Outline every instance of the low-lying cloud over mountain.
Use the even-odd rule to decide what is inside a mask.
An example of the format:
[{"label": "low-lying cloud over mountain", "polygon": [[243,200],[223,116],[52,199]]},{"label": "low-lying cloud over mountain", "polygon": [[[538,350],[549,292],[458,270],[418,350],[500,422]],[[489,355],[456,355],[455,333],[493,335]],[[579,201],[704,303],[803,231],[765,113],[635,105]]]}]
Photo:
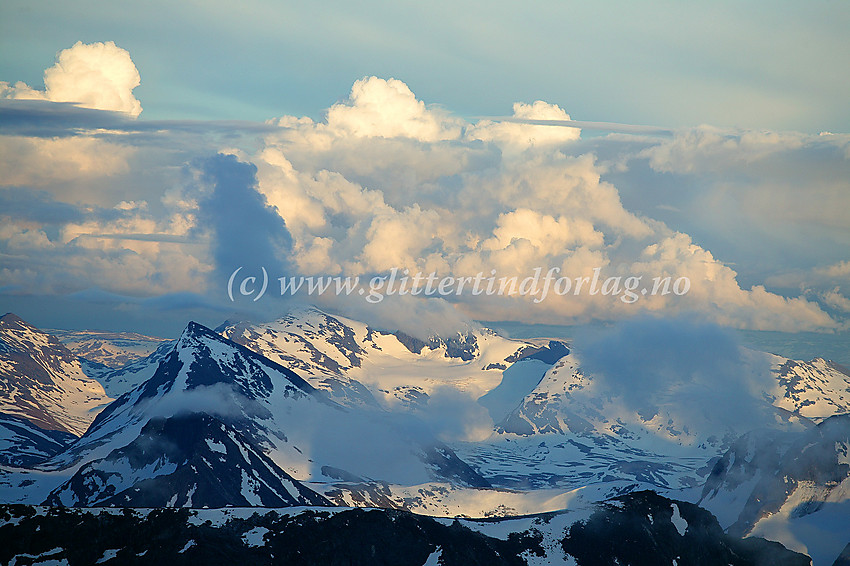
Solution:
[{"label": "low-lying cloud over mountain", "polygon": [[575,395],[577,399],[599,397],[612,399],[628,412],[636,413],[648,422],[658,416],[672,426],[693,434],[706,430],[725,430],[744,431],[771,425],[775,422],[775,410],[763,399],[764,392],[772,389],[774,380],[767,359],[747,358],[734,333],[715,325],[686,318],[661,319],[646,317],[631,320],[576,342],[584,370],[596,376],[592,388]]}]

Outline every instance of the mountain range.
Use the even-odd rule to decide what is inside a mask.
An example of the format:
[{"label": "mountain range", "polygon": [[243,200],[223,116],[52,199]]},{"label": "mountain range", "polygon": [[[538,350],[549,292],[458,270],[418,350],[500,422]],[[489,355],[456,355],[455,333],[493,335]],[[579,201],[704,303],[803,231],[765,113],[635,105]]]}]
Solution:
[{"label": "mountain range", "polygon": [[[744,349],[734,360],[742,375],[765,374],[750,406],[761,416],[756,430],[705,411],[677,411],[691,401],[687,389],[653,404],[652,411],[630,405],[583,361],[584,354],[565,340],[509,340],[481,327],[455,336],[416,337],[303,307],[269,323],[226,322],[214,330],[191,322],[176,341],[149,340],[148,353],[114,369],[71,352],[54,337],[7,313],[0,321],[0,504],[25,505],[36,514],[23,521],[19,507],[6,507],[0,539],[42,521],[44,507],[210,508],[294,509],[286,515],[262,513],[264,555],[297,523],[319,536],[321,522],[348,516],[351,528],[373,523],[370,513],[350,515],[343,509],[364,507],[393,510],[375,536],[390,536],[400,517],[431,533],[427,517],[490,518],[481,524],[466,518],[456,543],[423,535],[424,560],[460,563],[458,540],[472,548],[488,548],[509,563],[660,563],[799,563],[832,564],[850,541],[849,440],[850,375],[843,367],[821,359],[802,362]],[[593,554],[616,523],[618,532],[635,532],[631,545],[609,544],[605,560]],[[698,536],[713,559],[701,562],[687,553]],[[185,534],[195,519],[186,514],[170,516]],[[123,515],[131,523],[148,525],[150,514]],[[326,520],[303,523],[309,513],[327,513]],[[79,521],[100,521],[82,510]],[[191,539],[180,535],[173,542],[188,545]]]}]

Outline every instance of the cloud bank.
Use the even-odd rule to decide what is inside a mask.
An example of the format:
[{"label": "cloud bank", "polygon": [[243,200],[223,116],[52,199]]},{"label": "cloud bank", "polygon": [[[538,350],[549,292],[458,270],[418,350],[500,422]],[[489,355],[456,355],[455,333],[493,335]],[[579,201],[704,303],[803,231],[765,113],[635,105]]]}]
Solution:
[{"label": "cloud bank", "polygon": [[583,336],[576,343],[584,370],[593,376],[591,389],[577,393],[577,398],[606,399],[622,408],[625,422],[636,422],[648,427],[673,428],[694,436],[716,434],[720,440],[729,431],[733,439],[743,431],[775,424],[775,412],[763,397],[763,392],[771,390],[773,383],[768,362],[748,359],[731,331],[692,317],[659,318],[643,316],[623,322],[603,331]]},{"label": "cloud bank", "polygon": [[[617,188],[601,179],[607,170],[591,152],[582,152],[578,129],[519,123],[463,123],[447,118],[442,110],[424,105],[396,80],[372,78],[357,82],[348,100],[330,108],[325,123],[285,116],[276,122],[289,129],[266,137],[264,147],[252,158],[258,167],[259,188],[284,216],[293,236],[293,260],[303,273],[366,275],[397,268],[460,277],[495,271],[501,276],[526,277],[537,267],[558,269],[570,278],[587,277],[598,267],[602,278],[637,276],[647,283],[656,278],[689,278],[691,287],[684,296],[653,296],[629,305],[610,296],[583,294],[551,298],[537,305],[530,296],[448,298],[471,317],[557,323],[565,320],[616,319],[642,312],[705,312],[718,323],[747,328],[792,330],[836,327],[835,321],[817,304],[804,298],[775,295],[759,284],[745,289],[737,282],[737,273],[683,233],[623,207]],[[559,107],[539,101],[514,106],[514,117],[565,120],[570,117]],[[663,141],[652,164],[658,168],[665,153]],[[741,144],[759,146],[763,140],[744,140]],[[376,119],[377,108],[393,122]],[[690,168],[685,158],[667,158]]]},{"label": "cloud bank", "polygon": [[[799,225],[819,225],[838,242],[845,238],[846,226],[832,220],[848,158],[846,137],[721,131],[703,127],[658,138],[616,134],[584,140],[580,128],[543,125],[545,120],[570,123],[570,115],[560,106],[540,100],[514,104],[513,121],[465,120],[419,99],[402,80],[367,77],[355,82],[347,98],[330,106],[322,120],[286,115],[249,130],[215,124],[216,136],[197,145],[198,129],[160,123],[154,138],[142,119],[137,130],[101,128],[96,135],[84,129],[88,115],[77,115],[76,133],[60,137],[1,136],[0,143],[14,149],[0,158],[0,199],[34,203],[28,214],[12,213],[21,206],[5,208],[0,240],[0,286],[8,293],[74,294],[89,288],[132,297],[195,293],[226,307],[226,276],[242,265],[267,268],[274,278],[288,275],[374,277],[395,269],[458,278],[480,274],[519,279],[552,269],[572,282],[593,277],[619,287],[631,276],[650,289],[655,281],[688,279],[687,293],[639,294],[631,303],[612,293],[550,292],[547,298],[516,292],[495,296],[464,293],[433,299],[391,296],[377,308],[356,295],[301,299],[364,318],[414,324],[405,313],[433,321],[433,328],[464,327],[470,318],[556,324],[629,318],[642,313],[700,313],[707,320],[731,327],[793,331],[839,329],[846,318],[846,276],[833,257],[819,265],[779,270],[744,285],[738,272],[690,233],[709,223],[670,222],[672,210],[734,210],[741,201],[758,224],[760,197],[780,169],[777,161],[794,158],[816,176],[816,158],[835,174],[821,189],[832,205]],[[58,55],[56,65],[45,72],[45,91],[3,83],[4,108],[24,98],[76,102],[92,109],[91,123],[109,124],[95,112],[139,115],[142,105],[131,95],[140,77],[128,53],[111,43],[77,44]],[[636,211],[619,186],[621,178],[639,184],[649,202],[663,193],[651,183],[661,178],[705,182],[696,198]],[[720,191],[724,172],[732,174],[743,201]],[[788,281],[819,277],[819,289],[788,290]],[[803,199],[788,184],[775,190]]]}]

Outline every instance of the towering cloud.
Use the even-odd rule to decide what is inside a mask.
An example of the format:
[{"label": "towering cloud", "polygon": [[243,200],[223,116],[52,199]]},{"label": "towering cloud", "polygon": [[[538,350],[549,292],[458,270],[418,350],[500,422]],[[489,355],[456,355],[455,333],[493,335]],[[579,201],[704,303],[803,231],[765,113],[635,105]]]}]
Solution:
[{"label": "towering cloud", "polygon": [[[13,85],[0,81],[0,99],[35,100],[75,104],[87,108],[125,113],[136,118],[142,111],[141,105],[131,91],[140,84],[140,76],[128,52],[111,42],[84,44],[80,42],[58,53],[55,64],[44,72],[44,90],[37,90],[20,81]],[[71,137],[39,137],[3,136],[0,141],[0,185],[47,187],[53,184],[79,180],[83,184],[100,177],[129,172],[128,159],[134,154],[134,149],[124,144],[114,144],[89,135],[78,135]],[[65,197],[65,201],[74,202],[80,200],[78,194],[76,198]]]},{"label": "towering cloud", "polygon": [[6,98],[31,99],[41,99],[56,102],[68,102],[77,103],[84,107],[124,112],[132,116],[138,116],[142,110],[141,104],[131,92],[140,84],[140,76],[128,52],[110,42],[86,44],[78,42],[72,47],[59,52],[55,65],[44,72],[45,91],[36,90],[20,82],[10,87],[8,83],[0,83],[0,95]]},{"label": "towering cloud", "polygon": [[431,142],[458,138],[461,131],[461,124],[460,120],[450,118],[447,113],[427,108],[424,102],[417,99],[406,84],[396,79],[385,80],[373,76],[356,81],[352,87],[348,103],[337,103],[327,111],[327,124],[328,130],[344,136],[349,135],[361,137],[382,137],[386,138],[401,137],[414,139],[424,142]]},{"label": "towering cloud", "polygon": [[[258,168],[259,189],[280,211],[293,237],[293,261],[305,274],[337,274],[367,276],[395,268],[452,277],[488,276],[526,278],[539,268],[545,273],[553,268],[572,281],[572,290],[560,297],[550,289],[548,298],[518,292],[497,297],[464,293],[445,298],[473,318],[518,318],[531,322],[625,318],[640,312],[703,312],[716,322],[740,327],[794,330],[835,327],[836,323],[813,301],[776,295],[757,285],[747,289],[739,285],[737,273],[683,233],[624,207],[617,188],[602,178],[608,168],[580,143],[579,129],[518,122],[481,121],[470,123],[451,118],[418,100],[403,82],[372,77],[356,82],[349,99],[330,108],[325,123],[288,116],[276,121],[287,129],[266,137],[265,147],[253,159]],[[641,278],[633,301],[623,301],[623,294],[590,293],[589,285],[576,292],[576,279],[592,277],[597,271],[600,283],[618,278],[621,290],[627,277]],[[516,120],[569,120],[569,115],[557,106],[541,101],[513,106]],[[667,280],[687,279],[686,293],[651,294],[655,284]],[[761,153],[765,142],[788,148],[784,137],[756,136],[738,143]],[[668,160],[684,154],[677,149]],[[656,151],[663,156],[664,142]]]},{"label": "towering cloud", "polygon": [[265,264],[283,272],[287,271],[285,263],[292,242],[284,222],[276,210],[267,205],[265,197],[256,191],[256,166],[241,162],[233,155],[219,154],[198,163],[201,174],[201,193],[198,199],[197,222],[194,230],[210,233],[212,254],[216,269],[224,282],[235,269],[248,265],[252,271]]}]

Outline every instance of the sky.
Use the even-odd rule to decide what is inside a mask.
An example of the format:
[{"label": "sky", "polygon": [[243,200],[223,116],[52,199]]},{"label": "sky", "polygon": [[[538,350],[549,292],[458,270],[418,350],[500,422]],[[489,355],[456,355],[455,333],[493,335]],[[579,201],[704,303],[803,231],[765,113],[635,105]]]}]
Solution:
[{"label": "sky", "polygon": [[[845,2],[643,2],[282,3],[75,3],[10,1],[0,6],[0,310],[14,312],[40,327],[130,330],[173,337],[191,318],[214,327],[228,317],[277,317],[293,301],[280,298],[278,277],[350,276],[366,281],[396,270],[458,278],[482,273],[522,279],[554,268],[569,280],[594,276],[624,287],[628,278],[688,280],[687,288],[667,295],[581,292],[495,295],[460,292],[442,296],[384,296],[374,303],[357,294],[296,298],[379,325],[414,332],[450,332],[473,320],[555,325],[627,320],[637,315],[690,316],[731,328],[783,332],[843,332],[850,321],[850,78],[850,6]],[[264,275],[270,282],[266,296],[257,296]]]}]

